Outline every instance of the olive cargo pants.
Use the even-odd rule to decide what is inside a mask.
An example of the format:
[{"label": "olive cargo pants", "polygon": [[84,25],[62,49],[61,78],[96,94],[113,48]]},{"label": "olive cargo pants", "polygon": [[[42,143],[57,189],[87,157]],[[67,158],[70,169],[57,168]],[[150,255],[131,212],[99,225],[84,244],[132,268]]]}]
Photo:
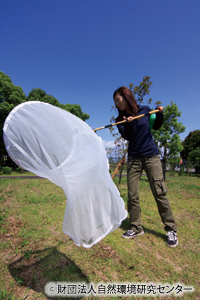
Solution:
[{"label": "olive cargo pants", "polygon": [[134,231],[138,232],[143,230],[141,222],[141,210],[139,202],[139,183],[141,175],[143,170],[145,170],[148,178],[153,195],[157,204],[158,210],[162,221],[165,226],[164,229],[167,231],[172,231],[176,232],[177,230],[170,205],[166,195],[167,191],[167,187],[164,181],[161,163],[159,155],[154,155],[156,156],[141,158],[134,158],[130,157],[128,158],[127,171],[128,197],[128,212],[130,216],[131,227]]}]

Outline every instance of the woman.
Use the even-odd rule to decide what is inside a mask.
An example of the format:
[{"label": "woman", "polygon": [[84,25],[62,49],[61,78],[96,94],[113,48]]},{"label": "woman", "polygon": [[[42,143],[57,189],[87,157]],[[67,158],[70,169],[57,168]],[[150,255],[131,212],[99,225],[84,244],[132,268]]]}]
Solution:
[{"label": "woman", "polygon": [[[139,182],[143,170],[145,170],[148,178],[153,195],[157,204],[158,210],[162,221],[165,226],[164,228],[167,233],[167,244],[171,247],[175,247],[178,245],[177,230],[169,202],[166,195],[167,191],[167,187],[163,178],[163,174],[158,149],[154,142],[150,131],[149,120],[150,115],[145,116],[137,120],[133,120],[134,116],[143,114],[147,114],[151,109],[147,106],[142,106],[138,105],[130,89],[125,87],[121,87],[114,92],[113,97],[114,101],[119,113],[116,122],[123,120],[128,121],[118,125],[118,130],[123,138],[129,141],[128,152],[127,177],[128,191],[128,210],[130,217],[131,229],[121,235],[124,238],[132,238],[144,234],[143,228],[141,222],[141,211],[139,201]],[[153,126],[153,129],[158,129],[161,127],[163,120],[163,107],[158,105],[159,113],[156,113],[156,119]]]}]

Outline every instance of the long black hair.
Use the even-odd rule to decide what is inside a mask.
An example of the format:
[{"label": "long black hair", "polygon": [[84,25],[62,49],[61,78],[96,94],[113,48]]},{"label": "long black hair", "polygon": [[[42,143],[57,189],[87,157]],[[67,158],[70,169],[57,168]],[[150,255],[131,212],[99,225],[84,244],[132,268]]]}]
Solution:
[{"label": "long black hair", "polygon": [[[136,117],[138,110],[139,106],[138,105],[133,94],[131,90],[126,87],[123,86],[119,88],[113,93],[113,99],[115,99],[115,96],[118,94],[124,97],[124,98],[127,102],[129,109],[134,117],[135,115]],[[119,114],[117,118],[116,119],[117,122],[123,120],[124,112],[117,108]]]}]

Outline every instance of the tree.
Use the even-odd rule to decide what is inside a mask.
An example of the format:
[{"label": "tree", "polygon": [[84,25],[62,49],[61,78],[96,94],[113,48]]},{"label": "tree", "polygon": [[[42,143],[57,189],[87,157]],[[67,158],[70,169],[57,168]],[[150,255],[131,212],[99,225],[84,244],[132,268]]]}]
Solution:
[{"label": "tree", "polygon": [[61,104],[57,99],[50,95],[46,94],[46,92],[39,88],[35,89],[32,89],[32,90],[27,97],[27,101],[40,101],[45,102],[50,104],[61,108],[73,114],[78,117],[84,121],[88,119],[89,119],[90,116],[87,114],[82,112],[81,107],[80,105],[76,104]]},{"label": "tree", "polygon": [[46,92],[39,88],[35,89],[34,87],[29,93],[26,99],[26,101],[43,101],[43,99],[46,95]]},{"label": "tree", "polygon": [[7,154],[5,148],[3,138],[3,131],[2,131],[5,120],[13,108],[23,102],[28,101],[40,101],[48,103],[66,110],[70,112],[80,118],[84,121],[91,117],[87,114],[82,112],[80,105],[74,104],[76,105],[68,104],[62,104],[54,97],[50,95],[46,94],[46,92],[39,88],[31,90],[27,97],[25,95],[21,87],[15,86],[9,76],[0,71],[0,130],[0,168],[1,168],[3,157]]},{"label": "tree", "polygon": [[[132,90],[132,92],[138,104],[142,104],[144,101],[144,96],[146,96],[150,94],[150,88],[153,83],[153,82],[150,81],[150,77],[149,76],[145,76],[138,86],[134,86],[134,84],[129,84],[130,90]],[[152,104],[152,98],[148,98],[150,99],[146,102],[150,105]],[[163,104],[159,101],[158,101],[154,104],[157,105],[157,106]]]},{"label": "tree", "polygon": [[183,150],[181,154],[183,159],[187,160],[191,151],[195,150],[196,148],[200,147],[200,130],[196,130],[194,131],[189,133],[189,134],[185,139],[182,144],[183,144]]},{"label": "tree", "polygon": [[196,174],[199,174],[200,172],[200,147],[197,147],[197,148],[193,150],[189,153],[189,157],[193,166],[195,167]]},{"label": "tree", "polygon": [[28,96],[27,96],[26,100],[29,101],[39,101],[48,103],[55,106],[59,107],[60,104],[58,100],[54,97],[50,95],[46,94],[46,92],[39,88],[35,89],[32,89]]},{"label": "tree", "polygon": [[80,105],[76,104],[70,104],[66,103],[68,104],[62,104],[58,105],[61,106],[59,107],[73,114],[78,117],[84,121],[88,119],[89,119],[90,116],[87,114],[82,112],[81,107]]},{"label": "tree", "polygon": [[[117,161],[119,161],[127,150],[128,144],[128,142],[124,139],[121,136],[118,131],[115,127],[109,127],[109,130],[113,138],[115,138],[115,148],[106,148],[107,154],[107,156],[110,156],[110,160],[112,160],[113,155]],[[112,116],[112,117],[110,120],[111,123],[115,122],[115,118],[117,117]],[[116,113],[117,109],[114,107],[116,106],[112,106],[112,111],[113,109]]]},{"label": "tree", "polygon": [[198,162],[199,157],[198,154],[198,150],[196,151],[194,151],[200,147],[200,130],[196,130],[194,131],[189,133],[189,134],[185,139],[182,144],[183,146],[183,150],[181,154],[182,157],[187,168],[191,168],[192,164],[195,168],[196,174],[198,174],[200,170],[197,162]]},{"label": "tree", "polygon": [[26,98],[21,87],[17,86],[15,86],[9,76],[0,71],[0,104],[6,103],[10,105],[9,106],[13,108],[19,104],[25,101]]},{"label": "tree", "polygon": [[154,140],[158,147],[163,163],[163,169],[164,177],[165,179],[167,161],[169,161],[174,164],[178,162],[178,159],[180,162],[180,153],[183,149],[179,134],[185,131],[185,126],[183,126],[183,124],[178,122],[178,119],[181,115],[181,111],[179,111],[176,103],[171,102],[171,105],[167,105],[164,110],[164,120],[162,125],[160,129],[158,130],[152,130],[152,134],[154,138]]},{"label": "tree", "polygon": [[25,102],[26,98],[25,94],[23,92],[22,88],[13,84],[12,81],[9,76],[0,71],[0,130],[0,166],[1,168],[2,159],[6,152],[3,139],[3,131],[2,131],[5,120],[8,115],[13,108],[19,104]]}]

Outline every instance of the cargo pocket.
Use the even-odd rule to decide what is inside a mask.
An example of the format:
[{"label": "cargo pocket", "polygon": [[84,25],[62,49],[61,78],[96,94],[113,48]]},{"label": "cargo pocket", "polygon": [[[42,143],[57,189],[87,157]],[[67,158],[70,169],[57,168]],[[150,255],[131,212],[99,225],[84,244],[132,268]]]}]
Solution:
[{"label": "cargo pocket", "polygon": [[163,178],[158,178],[154,177],[154,182],[155,190],[157,195],[162,195],[167,193],[168,189],[166,184]]}]

